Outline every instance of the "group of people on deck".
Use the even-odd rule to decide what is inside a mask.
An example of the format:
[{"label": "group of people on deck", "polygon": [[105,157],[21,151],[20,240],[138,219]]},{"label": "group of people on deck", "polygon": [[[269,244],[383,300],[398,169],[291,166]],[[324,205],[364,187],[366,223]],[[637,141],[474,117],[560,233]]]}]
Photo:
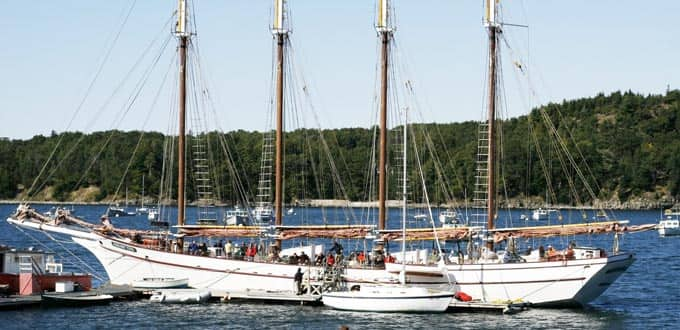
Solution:
[{"label": "group of people on deck", "polygon": [[255,261],[256,258],[261,251],[264,251],[264,247],[263,243],[257,244],[253,242],[247,243],[243,241],[240,245],[237,243],[233,243],[229,239],[225,245],[224,243],[224,253],[226,258],[231,259],[236,259],[250,261]]},{"label": "group of people on deck", "polygon": [[540,260],[554,261],[567,260],[571,260],[575,259],[574,249],[575,245],[574,243],[570,243],[565,251],[561,251],[555,250],[552,245],[548,245],[547,251],[542,245],[539,248],[539,256]]},{"label": "group of people on deck", "polygon": [[[198,243],[193,239],[186,249],[186,253],[193,255],[206,256],[213,256],[239,260],[284,263],[299,265],[333,267],[341,265],[346,265],[350,267],[382,267],[386,263],[395,263],[395,257],[381,249],[376,249],[372,251],[368,252],[358,250],[351,252],[348,257],[343,254],[343,249],[342,245],[335,241],[327,253],[321,252],[314,255],[309,255],[303,251],[285,256],[280,256],[281,248],[273,244],[267,248],[264,242],[256,243],[236,242],[219,240],[213,244],[213,248],[209,248],[205,241]],[[173,241],[172,246],[173,252],[179,253],[177,243]]]}]

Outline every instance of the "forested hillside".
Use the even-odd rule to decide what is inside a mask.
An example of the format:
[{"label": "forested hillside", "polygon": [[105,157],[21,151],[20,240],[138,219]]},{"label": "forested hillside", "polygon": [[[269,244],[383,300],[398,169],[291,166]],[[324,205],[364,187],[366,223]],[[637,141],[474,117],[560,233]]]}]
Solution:
[{"label": "forested hillside", "polygon": [[[501,126],[502,156],[500,192],[510,200],[534,200],[555,199],[561,204],[591,203],[590,187],[598,199],[623,202],[642,197],[655,201],[670,202],[680,194],[680,92],[676,90],[663,95],[646,96],[620,92],[547,105],[525,116],[504,120]],[[146,196],[157,199],[164,164],[168,172],[177,162],[164,162],[163,149],[169,141],[160,133],[109,131],[86,134],[72,132],[33,137],[29,140],[0,139],[0,199],[22,199],[68,201],[94,201],[123,200],[126,188],[132,200],[141,194],[143,176]],[[369,182],[377,174],[369,168],[374,130],[366,128],[345,128],[322,131],[324,142],[317,130],[300,130],[286,133],[286,200],[328,198],[347,198],[358,201],[369,199]],[[420,156],[431,199],[438,203],[452,199],[471,199],[474,184],[478,125],[473,122],[414,125],[415,139],[421,149]],[[224,134],[212,133],[205,136],[215,152],[211,162],[216,171],[216,195],[221,202],[232,203],[238,200],[235,187],[242,186],[251,202],[256,194],[263,140],[262,132],[235,131]],[[428,132],[441,165],[441,172],[428,149],[423,132]],[[580,175],[589,178],[589,187],[569,182]],[[60,146],[50,162],[45,164],[58,142]],[[189,200],[196,198],[194,188],[188,186]],[[560,156],[560,150],[568,150],[572,158]],[[577,164],[580,171],[566,168],[569,163]],[[396,192],[396,180],[391,180],[390,192]],[[230,151],[231,161],[224,154],[226,148]],[[552,125],[545,125],[545,117],[549,117]],[[555,142],[555,135],[561,136],[562,142]],[[409,180],[419,180],[414,173]]]}]

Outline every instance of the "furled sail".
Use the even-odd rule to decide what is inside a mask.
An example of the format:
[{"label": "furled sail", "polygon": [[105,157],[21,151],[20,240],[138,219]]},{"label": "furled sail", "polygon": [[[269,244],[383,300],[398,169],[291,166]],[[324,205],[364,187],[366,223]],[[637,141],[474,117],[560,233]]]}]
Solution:
[{"label": "furled sail", "polygon": [[184,225],[182,226],[177,226],[179,233],[189,237],[201,236],[202,237],[258,237],[263,235],[267,232],[267,227],[253,226],[227,226],[205,225]]},{"label": "furled sail", "polygon": [[[406,240],[412,241],[413,240],[433,240],[437,238],[441,240],[462,240],[470,238],[475,232],[475,227],[457,227],[455,228],[436,228],[436,238],[435,236],[435,232],[432,228],[414,229],[406,229]],[[379,232],[384,240],[397,240],[402,239],[403,235],[401,230],[384,230]]]},{"label": "furled sail", "polygon": [[620,233],[627,232],[636,232],[649,230],[653,230],[656,224],[628,225],[628,221],[607,221],[605,222],[599,222],[576,224],[571,224],[547,226],[543,226],[497,229],[493,230],[494,234],[494,242],[497,243],[501,242],[512,236],[516,238],[541,238],[559,236],[566,236],[590,234]]},{"label": "furled sail", "polygon": [[374,226],[370,225],[323,225],[319,226],[276,226],[280,239],[309,238],[321,238],[362,239],[364,238],[372,232]]}]

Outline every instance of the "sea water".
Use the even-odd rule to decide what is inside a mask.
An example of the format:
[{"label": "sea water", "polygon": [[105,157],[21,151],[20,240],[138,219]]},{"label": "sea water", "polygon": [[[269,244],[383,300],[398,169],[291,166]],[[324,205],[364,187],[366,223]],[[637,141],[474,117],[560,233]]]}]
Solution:
[{"label": "sea water", "polygon": [[[491,328],[544,329],[561,329],[676,328],[680,319],[680,279],[680,236],[660,238],[655,230],[641,233],[625,234],[620,239],[620,249],[636,252],[636,261],[604,294],[584,308],[556,309],[532,309],[513,315],[502,315],[498,313],[454,312],[439,314],[389,314],[336,311],[325,307],[269,304],[248,302],[212,303],[201,305],[166,305],[150,303],[146,301],[114,302],[107,306],[76,308],[35,308],[12,311],[0,311],[0,329],[120,329],[124,328],[145,329],[197,328],[232,329],[338,329],[342,324],[352,329],[434,329],[457,328],[485,329]],[[4,220],[16,209],[16,205],[0,205],[0,244],[18,248],[34,247],[55,252],[67,271],[84,271],[97,275],[93,282],[97,285],[107,280],[103,267],[90,253],[65,237],[15,228]],[[361,210],[356,210],[356,217],[341,209],[300,209],[284,218],[285,224],[307,224],[361,222]],[[619,211],[615,213],[616,219],[628,219],[631,225],[658,222],[662,215],[660,210],[650,211]],[[140,216],[113,218],[113,224],[118,227],[149,229],[145,214]],[[578,244],[600,246],[611,251],[612,235],[576,237]],[[96,223],[106,206],[75,206],[76,215]],[[503,226],[520,226],[536,222],[520,220],[520,214],[530,215],[528,210],[514,210],[501,216],[505,217]],[[390,227],[399,228],[400,215],[397,209],[390,212]],[[575,212],[564,214],[562,220],[566,222],[585,215]],[[343,240],[346,250],[360,249],[361,244]],[[568,243],[567,239],[554,239],[550,242],[559,249]],[[40,212],[49,210],[51,205],[34,205]],[[416,219],[410,225],[418,226]],[[301,242],[287,242],[294,245]],[[595,216],[590,212],[587,217]]]}]

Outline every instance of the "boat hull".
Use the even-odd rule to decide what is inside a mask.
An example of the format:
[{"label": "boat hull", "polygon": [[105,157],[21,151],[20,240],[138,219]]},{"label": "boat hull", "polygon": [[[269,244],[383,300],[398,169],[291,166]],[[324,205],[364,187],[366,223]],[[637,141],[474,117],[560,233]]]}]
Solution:
[{"label": "boat hull", "polygon": [[41,301],[43,305],[50,306],[57,306],[80,307],[98,305],[102,305],[109,304],[114,298],[113,296],[105,294],[101,295],[82,295],[60,294],[43,294]]},{"label": "boat hull", "polygon": [[443,312],[447,309],[453,298],[454,292],[449,292],[433,291],[418,287],[410,288],[406,287],[378,288],[362,288],[358,291],[331,292],[323,294],[322,299],[324,305],[331,307],[335,309],[357,311],[380,312]]},{"label": "boat hull", "polygon": [[[473,299],[488,302],[525,302],[537,306],[553,307],[562,306],[582,306],[596,299],[634,262],[634,255],[630,253],[622,253],[612,256],[599,258],[563,261],[512,263],[503,263],[447,265],[448,276],[455,285],[455,289],[470,295]],[[406,271],[411,281],[425,280],[438,272],[437,266],[406,265]],[[397,264],[388,265],[388,272],[401,267]]]},{"label": "boat hull", "polygon": [[189,282],[187,278],[180,279],[172,278],[142,278],[144,279],[133,282],[132,285],[134,288],[143,289],[163,289],[180,288],[184,288],[188,287],[188,282]]},{"label": "boat hull", "polygon": [[[74,237],[73,240],[93,253],[104,267],[112,284],[123,285],[131,285],[142,279],[160,275],[169,278],[189,278],[188,286],[194,288],[209,289],[213,296],[227,297],[231,293],[241,293],[251,291],[258,291],[274,293],[297,291],[293,280],[298,268],[302,268],[303,272],[309,274],[321,274],[321,267],[247,261],[182,254],[153,250],[102,236],[95,240]],[[345,276],[350,284],[378,282],[383,281],[390,277],[383,269],[347,269]]]}]

